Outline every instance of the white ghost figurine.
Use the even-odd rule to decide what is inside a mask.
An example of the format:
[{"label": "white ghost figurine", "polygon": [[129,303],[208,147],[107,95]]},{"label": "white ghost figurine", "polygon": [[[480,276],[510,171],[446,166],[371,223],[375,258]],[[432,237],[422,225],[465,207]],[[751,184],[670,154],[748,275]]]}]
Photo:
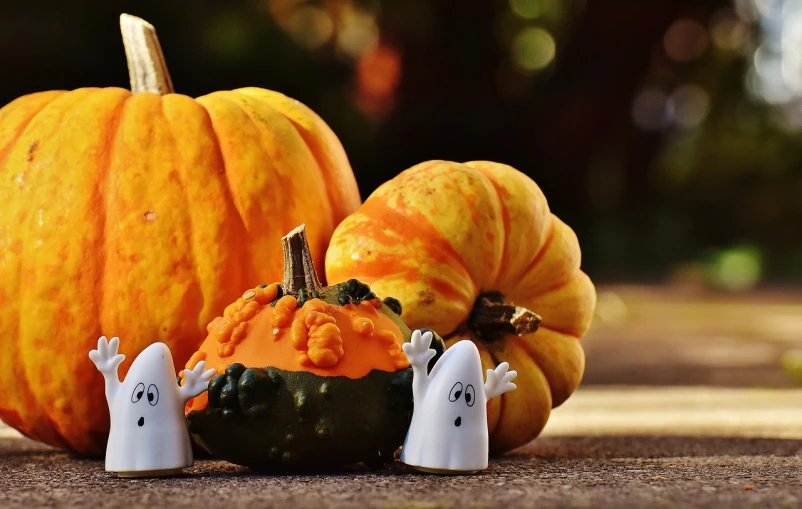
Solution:
[{"label": "white ghost figurine", "polygon": [[428,363],[437,353],[431,348],[432,333],[417,330],[412,333],[410,342],[401,345],[413,369],[413,389],[414,409],[411,424],[401,452],[401,461],[425,472],[447,474],[469,473],[485,469],[488,465],[489,444],[486,403],[490,399],[517,388],[511,381],[517,376],[517,371],[508,371],[509,365],[504,361],[494,370],[487,369],[487,380],[483,382],[481,361],[478,349],[471,341],[463,340],[448,348],[432,369],[431,373],[427,373]]},{"label": "white ghost figurine", "polygon": [[193,370],[184,370],[184,385],[179,387],[177,383],[171,353],[166,344],[158,342],[147,347],[135,358],[123,382],[118,379],[118,367],[126,356],[118,353],[119,339],[114,336],[109,342],[105,336],[99,338],[97,348],[89,352],[89,357],[105,378],[105,392],[110,414],[111,426],[106,452],[105,469],[125,477],[171,475],[193,465],[194,460],[184,412],[185,402],[206,390],[215,370],[204,371],[206,362],[200,361]]}]

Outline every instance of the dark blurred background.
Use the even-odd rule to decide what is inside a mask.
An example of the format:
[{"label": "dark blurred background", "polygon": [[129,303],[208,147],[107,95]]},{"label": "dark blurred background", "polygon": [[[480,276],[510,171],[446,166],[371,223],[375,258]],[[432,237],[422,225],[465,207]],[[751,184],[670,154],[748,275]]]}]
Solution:
[{"label": "dark blurred background", "polygon": [[583,248],[584,268],[598,282],[660,282],[736,292],[764,286],[793,286],[802,280],[802,0],[250,0],[28,1],[3,1],[0,12],[1,105],[29,92],[90,86],[129,86],[118,18],[121,11],[140,16],[156,26],[177,92],[194,96],[248,85],[276,89],[315,109],[339,136],[351,160],[363,197],[405,168],[428,159],[472,160],[485,159],[510,164],[531,176],[546,193],[553,211],[576,230]]}]

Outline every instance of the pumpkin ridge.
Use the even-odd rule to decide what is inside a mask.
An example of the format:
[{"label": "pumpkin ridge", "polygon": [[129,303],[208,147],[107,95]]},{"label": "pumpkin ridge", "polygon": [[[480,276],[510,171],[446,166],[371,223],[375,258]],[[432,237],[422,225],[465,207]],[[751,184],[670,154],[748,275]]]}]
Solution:
[{"label": "pumpkin ridge", "polygon": [[[444,161],[431,170],[405,171],[400,174],[394,189],[398,207],[409,211],[408,215],[420,217],[414,222],[422,223],[424,218],[443,245],[447,244],[460,260],[478,287],[484,289],[492,286],[498,276],[504,250],[503,238],[501,244],[496,237],[503,235],[503,224],[498,223],[502,214],[496,191],[488,177],[466,164]],[[440,193],[450,197],[461,216],[459,222],[463,237],[452,237],[448,231],[442,229],[440,218],[454,216],[450,214],[443,215],[443,209],[437,205],[433,206],[414,197],[430,196],[429,202],[436,204],[444,198],[435,198]],[[384,196],[388,193],[376,193]],[[478,237],[471,234],[478,233]]]},{"label": "pumpkin ridge", "polygon": [[[374,200],[369,199],[364,203],[360,212],[370,218],[372,223],[377,223],[376,218],[383,218],[382,225],[377,225],[379,230],[388,230],[391,226],[385,218],[389,216],[397,218],[398,222],[403,223],[404,228],[399,229],[393,226],[392,230],[401,233],[405,231],[414,231],[418,233],[418,238],[424,241],[423,245],[433,250],[448,254],[449,258],[457,265],[462,273],[473,283],[474,278],[459,254],[449,242],[445,241],[428,218],[422,212],[406,209],[410,214],[414,214],[416,218],[409,217],[408,213],[402,213],[399,209],[389,206],[377,196]],[[405,237],[401,235],[397,241],[388,236],[384,237],[393,240],[395,245],[403,241]],[[474,282],[474,300],[478,291]],[[370,262],[364,263],[362,265],[370,265]],[[392,248],[392,243],[386,245]],[[461,293],[455,290],[455,294]]]},{"label": "pumpkin ridge", "polygon": [[[8,336],[8,342],[3,347],[4,356],[8,355],[15,359],[14,370],[16,377],[25,381],[25,383],[17,383],[15,391],[25,391],[27,397],[20,399],[24,402],[37,401],[36,394],[31,388],[41,381],[38,377],[29,374],[26,358],[23,354],[21,337],[22,329],[21,310],[24,300],[22,278],[25,257],[21,256],[17,266],[17,279],[19,286],[16,292],[18,296],[17,303],[17,310],[14,322],[14,333]],[[36,113],[32,117],[21,132],[14,144],[15,148],[43,113],[49,110],[56,103],[73,101],[72,107],[81,97],[86,95],[92,91],[84,88],[61,94],[50,101]],[[52,426],[48,428],[39,418],[34,425],[27,425],[22,431],[27,435],[37,440],[50,441],[63,447],[70,445]],[[36,414],[39,409],[28,403],[23,403],[29,417],[22,417],[22,422],[31,423],[30,414]],[[24,239],[20,239],[20,252],[24,251]],[[61,119],[69,108],[65,108],[60,117]],[[46,412],[46,418],[49,422],[50,416]],[[5,169],[6,162],[4,159],[3,165]],[[8,153],[9,157],[13,150]],[[77,95],[77,100],[73,97]]]},{"label": "pumpkin ridge", "polygon": [[[19,337],[20,325],[20,318],[17,300],[17,312],[12,314],[15,330],[14,334],[6,336],[0,336],[0,344],[4,353],[3,358],[13,358],[10,364],[15,378],[27,378],[25,372],[17,342],[10,339]],[[0,416],[5,422],[14,426],[27,437],[32,435],[31,428],[27,424],[27,419],[23,418],[13,406],[7,409],[0,400]],[[4,165],[8,156],[18,144],[22,134],[31,122],[44,108],[41,108],[25,121],[23,128],[19,130],[13,142],[9,143],[9,149],[0,162],[0,168]],[[27,384],[17,384],[15,390],[26,392],[22,396],[22,401],[30,401],[32,395]],[[21,263],[17,263],[17,281],[21,276]],[[7,306],[5,312],[10,314],[5,298],[0,305]],[[55,437],[63,447],[65,445],[57,433]]]},{"label": "pumpkin ridge", "polygon": [[[264,149],[264,145],[259,130],[259,124],[254,118],[251,112],[241,103],[235,99],[236,93],[232,91],[221,91],[214,94],[219,98],[235,106],[241,110],[255,127],[260,137],[257,141],[257,145],[267,156],[267,150]],[[284,215],[280,215],[280,231],[291,231],[294,227],[294,222]],[[287,202],[283,200],[283,193],[279,193],[276,195],[280,200],[277,208],[281,209],[287,207]],[[282,189],[291,188],[291,186],[285,186],[283,182],[277,186]],[[276,177],[280,173],[275,165],[271,167],[275,170]]]},{"label": "pumpkin ridge", "polygon": [[559,290],[572,283],[577,277],[580,272],[582,272],[581,268],[577,268],[567,277],[563,280],[555,282],[554,284],[539,291],[531,293],[528,295],[526,300],[532,300],[542,296]]},{"label": "pumpkin ridge", "polygon": [[[234,90],[233,93],[240,93],[261,100],[268,107],[280,115],[284,117],[298,134],[308,148],[310,153],[316,164],[320,178],[324,183],[327,198],[331,207],[333,213],[336,209],[337,220],[335,226],[354,210],[349,211],[341,210],[338,197],[336,195],[337,191],[335,179],[340,176],[335,174],[327,165],[316,140],[311,134],[304,131],[295,120],[283,111],[272,104],[268,101],[264,101],[258,94],[250,93],[245,90]],[[354,209],[359,206],[358,203]],[[327,283],[323,280],[323,284]]]},{"label": "pumpkin ridge", "polygon": [[57,436],[61,443],[61,447],[67,448],[71,448],[76,450],[76,444],[67,438],[66,434],[58,423],[48,412],[45,417],[49,425],[55,432]]},{"label": "pumpkin ridge", "polygon": [[539,329],[547,330],[548,331],[561,334],[579,341],[581,340],[581,336],[577,335],[576,333],[556,327],[545,322],[541,322]]},{"label": "pumpkin ridge", "polygon": [[[93,198],[100,202],[100,206],[94,209],[98,212],[92,216],[97,225],[97,231],[103,233],[94,241],[98,260],[97,277],[93,285],[94,289],[92,296],[87,299],[94,304],[96,310],[105,309],[105,278],[107,258],[106,243],[107,236],[106,221],[107,216],[109,176],[120,123],[126,102],[132,96],[129,92],[113,107],[111,113],[107,118],[105,138],[101,147],[97,165],[97,186]],[[87,444],[74,437],[75,430],[71,423],[65,423],[62,419],[54,418],[52,407],[45,406],[44,412],[50,424],[67,443],[69,448],[78,451],[87,451]],[[83,97],[71,108],[81,108],[89,99],[106,93],[112,89],[95,88],[92,93]],[[103,330],[101,321],[102,313],[97,312],[97,331]],[[87,422],[83,424],[88,427],[91,423]],[[101,419],[109,419],[105,414]]]},{"label": "pumpkin ridge", "polygon": [[[119,132],[121,121],[127,101],[132,96],[128,96],[121,101],[111,118],[112,124],[110,128],[111,134],[108,139],[106,148],[107,158],[99,167],[99,181],[100,199],[105,203],[99,208],[99,229],[103,234],[100,240],[101,247],[99,254],[101,260],[99,264],[101,277],[96,281],[95,296],[99,303],[98,310],[107,309],[111,306],[111,302],[106,302],[106,268],[108,259],[107,250],[108,228],[107,222],[109,202],[109,185],[114,149]],[[97,313],[98,319],[98,327],[102,330],[107,330],[106,326],[112,325],[103,323],[103,311]]]},{"label": "pumpkin ridge", "polygon": [[262,101],[265,106],[279,115],[286,119],[288,123],[307,147],[311,156],[315,163],[319,177],[325,184],[326,194],[328,200],[332,207],[335,202],[334,198],[332,195],[333,191],[330,178],[324,170],[324,166],[321,162],[319,155],[311,147],[310,142],[304,134],[301,129],[299,129],[295,122],[283,112],[266,101]]},{"label": "pumpkin ridge", "polygon": [[[245,283],[243,272],[249,260],[242,260],[242,250],[208,253],[205,248],[210,244],[226,245],[247,235],[237,218],[238,214],[228,212],[236,210],[225,175],[224,162],[220,148],[220,143],[207,110],[191,97],[178,94],[170,94],[163,97],[164,112],[177,143],[179,160],[187,162],[179,165],[179,183],[184,186],[188,207],[187,212],[191,230],[188,238],[198,281],[200,306],[197,318],[197,331],[204,331],[207,324],[218,308],[228,303]],[[233,261],[233,266],[225,274],[209,278],[209,274],[215,274],[218,264]],[[190,148],[193,139],[204,140],[205,149]],[[201,187],[192,183],[207,181]],[[209,206],[207,195],[215,202]],[[199,203],[203,203],[205,207],[193,207]]]},{"label": "pumpkin ridge", "polygon": [[[233,211],[236,211],[236,215],[239,219],[238,228],[244,235],[243,236],[247,235],[247,227],[242,213],[237,205],[231,185],[228,173],[228,166],[222,148],[220,135],[217,130],[211,114],[207,107],[196,99],[195,101],[201,108],[208,122],[208,132],[213,142],[215,152],[221,163],[224,183],[221,187]],[[249,267],[249,272],[253,273],[254,269],[251,266],[251,258],[249,254],[248,243],[243,243],[240,250],[237,252],[241,253],[240,264]],[[209,97],[214,94],[210,94],[202,97]]]},{"label": "pumpkin ridge", "polygon": [[[335,184],[334,189],[340,192],[332,205],[340,212],[334,223],[338,224],[357,210],[362,203],[356,178],[352,172],[345,172],[341,169],[352,167],[337,135],[327,123],[312,109],[303,103],[274,90],[270,90],[249,88],[248,91],[255,91],[269,99],[277,98],[278,107],[291,120],[296,121],[292,114],[295,108],[301,115],[295,123],[300,126],[302,132],[307,132],[314,143],[309,146],[313,153],[319,153],[326,163],[321,167],[326,169],[326,175],[331,174]],[[305,130],[302,121],[304,117],[310,120],[310,128]]]},{"label": "pumpkin ridge", "polygon": [[507,271],[509,260],[509,251],[508,246],[510,239],[510,217],[508,208],[504,199],[499,185],[490,173],[486,172],[482,167],[475,167],[468,163],[466,165],[477,170],[489,180],[496,194],[500,210],[502,211],[502,220],[504,236],[502,257],[498,267],[498,271],[495,275],[494,282],[494,286],[498,287],[500,278]]},{"label": "pumpkin ridge", "polygon": [[[556,230],[553,218],[554,215],[550,212],[549,217],[549,221],[548,230],[540,247],[536,255],[523,271],[520,272],[518,277],[519,279],[530,272],[530,271],[535,269],[547,252],[556,235]],[[537,294],[528,294],[528,298],[545,293],[541,292]]]},{"label": "pumpkin ridge", "polygon": [[[232,204],[240,217],[244,231],[248,231],[244,212],[238,204],[231,183],[231,179],[228,171],[229,167],[222,149],[222,142],[221,137],[215,126],[214,118],[206,106],[199,102],[203,107],[209,117],[213,132],[223,165],[226,182],[227,195],[230,196]],[[242,109],[237,103],[222,95],[222,91],[209,94],[198,99],[209,98],[222,99]]]},{"label": "pumpkin ridge", "polygon": [[[490,441],[490,455],[496,455],[526,444],[538,437],[546,425],[553,409],[551,382],[546,377],[542,369],[517,342],[506,342],[498,351],[508,363],[518,372],[518,376],[514,382],[520,389],[501,394],[502,402],[499,423]],[[526,389],[536,386],[539,390],[527,395]]]},{"label": "pumpkin ridge", "polygon": [[[180,150],[176,150],[176,156],[179,161],[177,173],[178,177],[178,186],[183,194],[185,210],[187,210],[187,222],[188,226],[186,234],[188,240],[190,257],[192,265],[192,271],[194,275],[192,278],[192,286],[199,296],[198,316],[202,315],[205,302],[205,298],[202,287],[199,282],[203,279],[200,270],[200,266],[198,260],[198,250],[196,234],[198,229],[194,223],[190,210],[192,205],[187,187],[188,175],[186,175],[188,164],[183,164],[184,155]],[[160,102],[161,111],[174,145],[177,146],[177,138],[174,132],[174,125],[172,120],[165,111],[165,102],[163,98]],[[200,319],[197,324],[200,331],[204,330]],[[193,101],[193,104],[198,104]]]},{"label": "pumpkin ridge", "polygon": [[[451,164],[451,162],[446,160],[439,159],[437,160],[432,160],[423,162],[416,165],[403,171],[402,174],[413,175],[424,172],[433,167],[442,164]],[[391,180],[382,185],[382,186],[391,184],[392,180]]]},{"label": "pumpkin ridge", "polygon": [[[551,369],[543,369],[539,360],[540,354],[533,351],[528,341],[521,337],[517,337],[510,336],[509,340],[516,344],[529,356],[532,361],[540,370],[547,381],[552,398],[552,408],[557,408],[565,402],[576,389],[581,382],[582,377],[584,373],[584,353],[582,356],[583,361],[582,364],[583,367],[580,373],[576,384],[563,394],[555,394],[555,387],[565,386],[553,377],[559,376],[559,373],[555,374]],[[541,328],[547,331],[574,339],[578,339],[576,336],[546,327]],[[580,347],[580,352],[584,351]]]},{"label": "pumpkin ridge", "polygon": [[27,96],[19,97],[4,105],[0,109],[0,125],[10,113],[8,112],[14,111],[16,107],[30,100],[38,95],[43,95],[48,93],[46,92],[40,92]]},{"label": "pumpkin ridge", "polygon": [[[59,421],[55,418],[62,409],[55,407],[59,400],[50,393],[54,391],[53,381],[70,377],[74,380],[81,375],[76,373],[65,374],[60,363],[46,363],[36,356],[25,355],[32,350],[39,350],[38,342],[52,339],[38,336],[36,326],[26,328],[23,321],[19,318],[16,337],[19,343],[19,349],[23,374],[35,404],[28,410],[40,415],[35,432],[31,433],[37,439],[47,441],[42,437],[58,437],[58,443],[66,443],[66,446],[75,450],[85,450],[81,443],[64,431],[64,427],[59,428],[50,423]],[[51,103],[38,114],[46,112],[52,108],[54,115],[46,118],[40,123],[32,122],[20,138],[24,139],[28,136],[38,139],[45,139],[54,133],[60,132],[65,120],[69,121],[76,111],[82,109],[88,100],[98,98],[102,92],[97,88],[83,88],[62,95]],[[30,313],[42,313],[39,302],[43,297],[37,294],[41,289],[39,284],[30,285],[25,282],[26,275],[32,275],[36,283],[42,276],[35,273],[42,268],[30,260],[33,255],[31,237],[23,235],[20,241],[22,253],[18,267],[19,275],[19,317],[26,316]],[[33,217],[24,219],[20,226],[27,233],[34,232]],[[32,171],[32,175],[39,180],[47,179],[48,173],[40,171]],[[68,336],[73,328],[68,321],[65,328]],[[56,157],[64,157],[57,148],[54,152]],[[67,251],[67,244],[62,242],[61,247],[62,251]],[[81,426],[92,426],[91,418]],[[35,126],[40,132],[30,132]],[[51,149],[51,144],[49,139],[47,149]],[[57,384],[58,392],[63,388]],[[99,419],[109,418],[101,415]],[[106,141],[101,137],[97,141]],[[69,403],[61,405],[69,407]]]},{"label": "pumpkin ridge", "polygon": [[[302,132],[297,126],[295,122],[283,112],[274,106],[268,101],[261,99],[254,95],[242,94],[258,100],[264,107],[276,113],[276,115],[286,119],[288,124],[297,135],[309,152],[309,154],[314,162],[318,177],[324,184],[325,194],[329,207],[329,215],[331,215],[335,209],[336,200],[333,195],[334,191],[334,187],[331,180],[335,177],[331,172],[324,171],[324,167],[321,163],[318,156],[312,148],[309,142]],[[253,120],[252,115],[243,107],[243,111]],[[333,231],[337,224],[332,221],[330,230]],[[285,231],[292,229],[290,225]],[[328,240],[324,249],[328,247]],[[325,277],[322,284],[326,284]],[[233,95],[238,93],[232,90]]]},{"label": "pumpkin ridge", "polygon": [[[586,333],[591,323],[595,307],[595,291],[589,277],[581,269],[576,269],[569,277],[567,283],[548,292],[539,295],[529,300],[522,300],[522,305],[532,305],[536,301],[545,314],[545,322],[549,330],[566,334],[580,338]],[[590,305],[580,306],[578,302],[571,301],[581,295],[586,296],[581,299],[591,303]],[[568,318],[565,314],[566,309],[573,310]]]},{"label": "pumpkin ridge", "polygon": [[[36,118],[39,113],[55,100],[64,95],[65,91],[53,91],[52,94],[48,92],[41,92],[34,96],[39,97],[46,95],[52,95],[54,96],[39,106],[37,111],[26,120],[17,128],[15,133],[9,137],[13,140],[0,150],[0,168],[3,168],[8,158],[32,121]],[[0,109],[0,113],[6,113],[0,117],[0,125],[8,116],[10,111],[14,111],[12,107],[18,102],[22,103],[28,97],[22,97],[12,102]]]},{"label": "pumpkin ridge", "polygon": [[[349,176],[338,174],[341,166],[333,162],[328,164],[319,140],[304,132],[291,117],[287,117],[299,131],[300,135],[308,145],[313,157],[319,162],[321,169],[326,169],[323,173],[323,177],[326,183],[326,189],[339,194],[340,196],[329,194],[331,202],[332,211],[336,211],[335,219],[335,226],[358,209],[362,202],[361,198],[352,203],[351,196],[360,196],[359,188],[354,177],[349,180],[352,188],[344,192],[342,183],[338,181]],[[332,130],[329,136],[339,140]],[[342,157],[348,162],[348,157],[343,150]],[[324,125],[328,130],[328,125]]]}]

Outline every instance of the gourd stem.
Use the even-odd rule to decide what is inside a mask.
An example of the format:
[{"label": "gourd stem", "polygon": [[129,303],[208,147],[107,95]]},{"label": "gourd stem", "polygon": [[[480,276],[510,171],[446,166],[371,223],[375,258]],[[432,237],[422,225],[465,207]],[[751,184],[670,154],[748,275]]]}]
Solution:
[{"label": "gourd stem", "polygon": [[123,13],[120,17],[121,31],[128,65],[131,89],[134,94],[142,92],[151,92],[163,95],[169,94],[174,92],[173,86],[155,29],[151,24],[140,18]]},{"label": "gourd stem", "polygon": [[502,295],[498,293],[487,293],[479,296],[468,319],[468,326],[482,339],[491,341],[497,338],[501,333],[514,334],[520,336],[535,332],[538,328],[542,318],[536,313],[524,307],[505,303]]},{"label": "gourd stem", "polygon": [[282,238],[282,245],[284,256],[284,263],[283,290],[284,294],[296,295],[303,287],[314,293],[320,293],[323,289],[314,266],[305,231],[305,224],[301,224]]}]

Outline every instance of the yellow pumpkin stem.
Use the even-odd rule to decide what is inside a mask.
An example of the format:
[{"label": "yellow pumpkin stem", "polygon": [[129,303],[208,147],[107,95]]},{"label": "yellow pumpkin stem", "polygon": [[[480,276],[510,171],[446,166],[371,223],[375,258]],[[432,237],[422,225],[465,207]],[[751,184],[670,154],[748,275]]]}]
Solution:
[{"label": "yellow pumpkin stem", "polygon": [[305,225],[301,224],[282,238],[282,245],[284,256],[284,272],[282,288],[285,294],[297,296],[301,289],[306,289],[313,295],[319,294],[323,289],[314,266],[305,231]]},{"label": "yellow pumpkin stem", "polygon": [[505,303],[501,294],[494,293],[480,295],[475,304],[468,321],[469,326],[481,339],[492,340],[502,333],[514,334],[520,336],[535,332],[538,328],[542,318],[536,313],[524,307]]},{"label": "yellow pumpkin stem", "polygon": [[150,92],[165,95],[174,92],[173,86],[155,29],[150,23],[138,17],[126,14],[121,14],[120,19],[121,30],[128,66],[132,93]]}]

